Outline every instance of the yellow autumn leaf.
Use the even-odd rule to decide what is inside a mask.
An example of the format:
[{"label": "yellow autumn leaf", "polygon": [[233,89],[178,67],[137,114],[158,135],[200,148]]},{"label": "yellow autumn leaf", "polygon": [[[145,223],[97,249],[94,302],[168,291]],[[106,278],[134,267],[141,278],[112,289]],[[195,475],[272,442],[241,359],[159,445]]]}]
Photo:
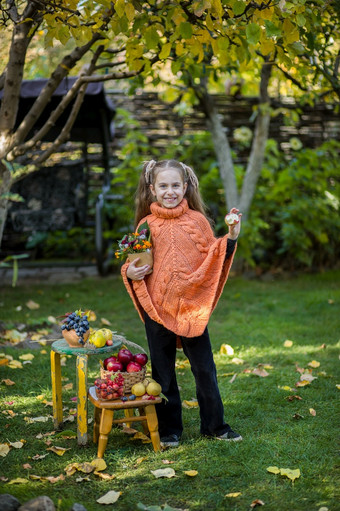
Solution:
[{"label": "yellow autumn leaf", "polygon": [[73,383],[69,383],[63,386],[64,391],[65,390],[72,390],[73,388]]},{"label": "yellow autumn leaf", "polygon": [[9,362],[8,367],[13,368],[11,369],[15,369],[19,368],[22,369],[23,367],[21,362],[16,360],[13,360]]},{"label": "yellow autumn leaf", "polygon": [[53,452],[59,456],[63,456],[67,450],[70,450],[70,448],[65,448],[57,446],[53,446],[46,449],[49,450]]},{"label": "yellow autumn leaf", "polygon": [[280,470],[280,474],[283,476],[285,476],[290,479],[294,482],[295,479],[300,477],[300,469],[293,469],[285,468],[281,468]]},{"label": "yellow autumn leaf", "polygon": [[[27,338],[27,333],[25,332],[19,332],[19,331],[15,329],[10,329],[12,330],[6,330],[2,336],[6,339],[10,341],[11,343],[16,344],[22,341]],[[9,358],[9,356],[6,356],[6,358]]]},{"label": "yellow autumn leaf", "polygon": [[137,432],[132,438],[132,440],[142,440],[143,443],[151,443],[151,439],[143,433],[141,432]]},{"label": "yellow autumn leaf", "polygon": [[309,411],[312,416],[316,416],[316,412],[315,409],[311,408],[310,407]]},{"label": "yellow autumn leaf", "polygon": [[95,458],[97,459],[92,460],[90,464],[98,471],[102,471],[106,469],[107,467],[107,465],[104,459],[100,458]]},{"label": "yellow autumn leaf", "polygon": [[32,300],[28,300],[28,302],[26,302],[26,306],[31,310],[39,309],[40,307],[40,305]]},{"label": "yellow autumn leaf", "polygon": [[194,477],[198,475],[198,471],[196,470],[187,470],[189,471],[184,471],[185,474],[190,477]]},{"label": "yellow autumn leaf", "polygon": [[231,363],[238,365],[240,365],[244,364],[244,360],[236,357],[234,357],[231,361]]},{"label": "yellow autumn leaf", "polygon": [[101,318],[101,322],[103,325],[110,326],[111,324],[111,322],[105,318],[103,318],[105,317]]},{"label": "yellow autumn leaf", "polygon": [[310,383],[309,381],[300,381],[296,383],[296,387],[303,387],[311,384]]},{"label": "yellow autumn leaf", "polygon": [[234,493],[229,493],[224,496],[230,498],[235,498],[243,494],[240,492],[232,492]]},{"label": "yellow autumn leaf", "polygon": [[294,390],[290,387],[286,385],[284,386],[278,386],[278,388],[284,390],[288,391],[292,391]]},{"label": "yellow autumn leaf", "polygon": [[158,469],[150,472],[157,478],[161,478],[163,477],[170,478],[175,477],[175,470],[171,468],[167,468],[163,469]]},{"label": "yellow autumn leaf", "polygon": [[267,467],[267,471],[274,474],[278,474],[280,473],[280,469],[276,466],[269,466],[271,467]]},{"label": "yellow autumn leaf", "polygon": [[314,368],[318,368],[320,366],[320,362],[316,361],[317,360],[313,360],[307,364],[310,367]]},{"label": "yellow autumn leaf", "polygon": [[22,478],[18,478],[14,479],[8,482],[7,484],[26,484],[30,481],[28,479]]},{"label": "yellow autumn leaf", "polygon": [[288,348],[292,347],[293,343],[293,341],[289,340],[285,340],[283,344],[284,347]]},{"label": "yellow autumn leaf", "polygon": [[234,354],[234,350],[230,345],[226,344],[222,344],[220,348],[220,354],[225,355],[232,356]]},{"label": "yellow autumn leaf", "polygon": [[39,341],[43,336],[43,334],[39,333],[34,333],[36,334],[32,334],[31,337],[31,341]]},{"label": "yellow autumn leaf", "polygon": [[336,387],[339,391],[340,389],[340,384],[336,384]]},{"label": "yellow autumn leaf", "polygon": [[305,374],[301,374],[300,379],[303,383],[303,381],[311,382],[316,379],[318,378],[316,376],[315,378],[312,374],[308,373],[303,373]]},{"label": "yellow autumn leaf", "polygon": [[5,457],[8,453],[10,450],[9,446],[7,445],[9,444],[0,444],[0,456]]},{"label": "yellow autumn leaf", "polygon": [[45,349],[41,349],[43,350],[40,350],[40,354],[44,355],[48,353],[47,352]]},{"label": "yellow autumn leaf", "polygon": [[34,359],[35,358],[33,354],[29,353],[21,355],[18,358],[21,360],[29,361]]},{"label": "yellow autumn leaf", "polygon": [[15,442],[10,442],[10,446],[15,448],[19,449],[23,447],[24,443],[23,441],[19,441]]},{"label": "yellow autumn leaf", "polygon": [[[7,358],[3,358],[1,359],[0,360],[0,366],[7,365],[8,365],[9,361]],[[2,381],[4,381],[3,379]]]},{"label": "yellow autumn leaf", "polygon": [[183,400],[182,405],[185,408],[189,409],[194,408],[198,408],[198,401],[194,399],[190,400]]},{"label": "yellow autumn leaf", "polygon": [[88,311],[85,311],[85,315],[87,315],[88,321],[96,321],[97,317],[94,311],[90,310],[86,310]]},{"label": "yellow autumn leaf", "polygon": [[252,374],[256,375],[260,377],[265,377],[269,376],[269,374],[266,370],[258,368],[255,368],[252,372]]},{"label": "yellow autumn leaf", "polygon": [[115,479],[116,476],[114,474],[110,475],[110,474],[97,471],[94,471],[93,474],[99,477],[104,480],[110,480]]},{"label": "yellow autumn leaf", "polygon": [[136,463],[136,465],[140,465],[142,462],[147,460],[147,459],[146,455],[145,457],[141,457],[137,458]]},{"label": "yellow autumn leaf", "polygon": [[122,493],[123,492],[118,492],[111,490],[101,497],[95,501],[101,504],[112,504],[116,502]]}]

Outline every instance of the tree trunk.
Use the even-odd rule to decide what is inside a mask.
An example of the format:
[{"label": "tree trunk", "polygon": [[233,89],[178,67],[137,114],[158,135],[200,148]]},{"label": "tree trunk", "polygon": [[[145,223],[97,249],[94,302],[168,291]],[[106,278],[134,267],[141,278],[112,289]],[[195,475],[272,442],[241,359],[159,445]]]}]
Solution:
[{"label": "tree trunk", "polygon": [[258,114],[256,120],[255,130],[252,143],[251,152],[248,161],[246,172],[243,181],[239,208],[243,215],[243,219],[247,220],[249,213],[251,204],[256,191],[256,187],[258,179],[261,173],[264,157],[266,144],[268,137],[270,121],[270,109],[268,91],[268,86],[272,67],[272,63],[264,63],[261,72],[260,93]]},{"label": "tree trunk", "polygon": [[228,209],[238,206],[238,194],[234,169],[231,153],[231,150],[226,132],[220,119],[220,117],[216,109],[212,98],[209,94],[204,83],[200,89],[196,89],[196,93],[199,99],[202,108],[205,114],[212,137],[219,168],[220,174],[224,187],[226,204]]},{"label": "tree trunk", "polygon": [[0,248],[1,246],[1,242],[4,230],[4,228],[7,216],[8,202],[8,194],[10,191],[12,184],[12,180],[11,173],[0,159]]}]

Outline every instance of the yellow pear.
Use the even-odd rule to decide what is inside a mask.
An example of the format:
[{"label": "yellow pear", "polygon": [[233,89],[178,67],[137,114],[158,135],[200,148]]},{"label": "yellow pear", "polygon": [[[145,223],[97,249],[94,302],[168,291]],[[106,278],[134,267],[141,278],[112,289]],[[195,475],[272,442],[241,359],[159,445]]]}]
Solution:
[{"label": "yellow pear", "polygon": [[92,334],[90,336],[89,342],[95,346],[95,347],[100,348],[106,345],[106,339],[102,331],[101,330],[97,330]]},{"label": "yellow pear", "polygon": [[147,395],[148,394],[154,396],[158,396],[162,391],[162,389],[160,385],[157,382],[153,381],[151,382],[150,382],[146,388]]},{"label": "yellow pear", "polygon": [[145,394],[146,393],[146,389],[143,383],[139,382],[139,383],[134,384],[131,389],[131,393],[138,397],[139,397]]},{"label": "yellow pear", "polygon": [[97,331],[99,331],[103,334],[106,340],[112,340],[113,338],[113,334],[111,330],[107,328],[101,328],[101,329]]}]

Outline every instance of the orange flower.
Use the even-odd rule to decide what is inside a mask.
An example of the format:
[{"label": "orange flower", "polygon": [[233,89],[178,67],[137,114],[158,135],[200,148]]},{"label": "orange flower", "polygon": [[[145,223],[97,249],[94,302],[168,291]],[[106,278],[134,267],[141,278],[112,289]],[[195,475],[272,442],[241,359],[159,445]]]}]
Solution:
[{"label": "orange flower", "polygon": [[144,241],[144,248],[150,248],[152,246],[150,242],[148,241]]},{"label": "orange flower", "polygon": [[142,245],[138,244],[136,244],[135,247],[137,250],[142,249]]}]

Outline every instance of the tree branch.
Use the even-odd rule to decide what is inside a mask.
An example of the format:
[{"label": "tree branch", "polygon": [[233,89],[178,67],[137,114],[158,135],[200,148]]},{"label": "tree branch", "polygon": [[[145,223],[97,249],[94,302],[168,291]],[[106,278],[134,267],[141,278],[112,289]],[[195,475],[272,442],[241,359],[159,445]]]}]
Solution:
[{"label": "tree branch", "polygon": [[308,91],[308,88],[304,86],[295,78],[288,72],[280,67],[277,63],[273,64],[282,72],[284,76],[297,86],[300,90],[305,91],[305,92]]}]

